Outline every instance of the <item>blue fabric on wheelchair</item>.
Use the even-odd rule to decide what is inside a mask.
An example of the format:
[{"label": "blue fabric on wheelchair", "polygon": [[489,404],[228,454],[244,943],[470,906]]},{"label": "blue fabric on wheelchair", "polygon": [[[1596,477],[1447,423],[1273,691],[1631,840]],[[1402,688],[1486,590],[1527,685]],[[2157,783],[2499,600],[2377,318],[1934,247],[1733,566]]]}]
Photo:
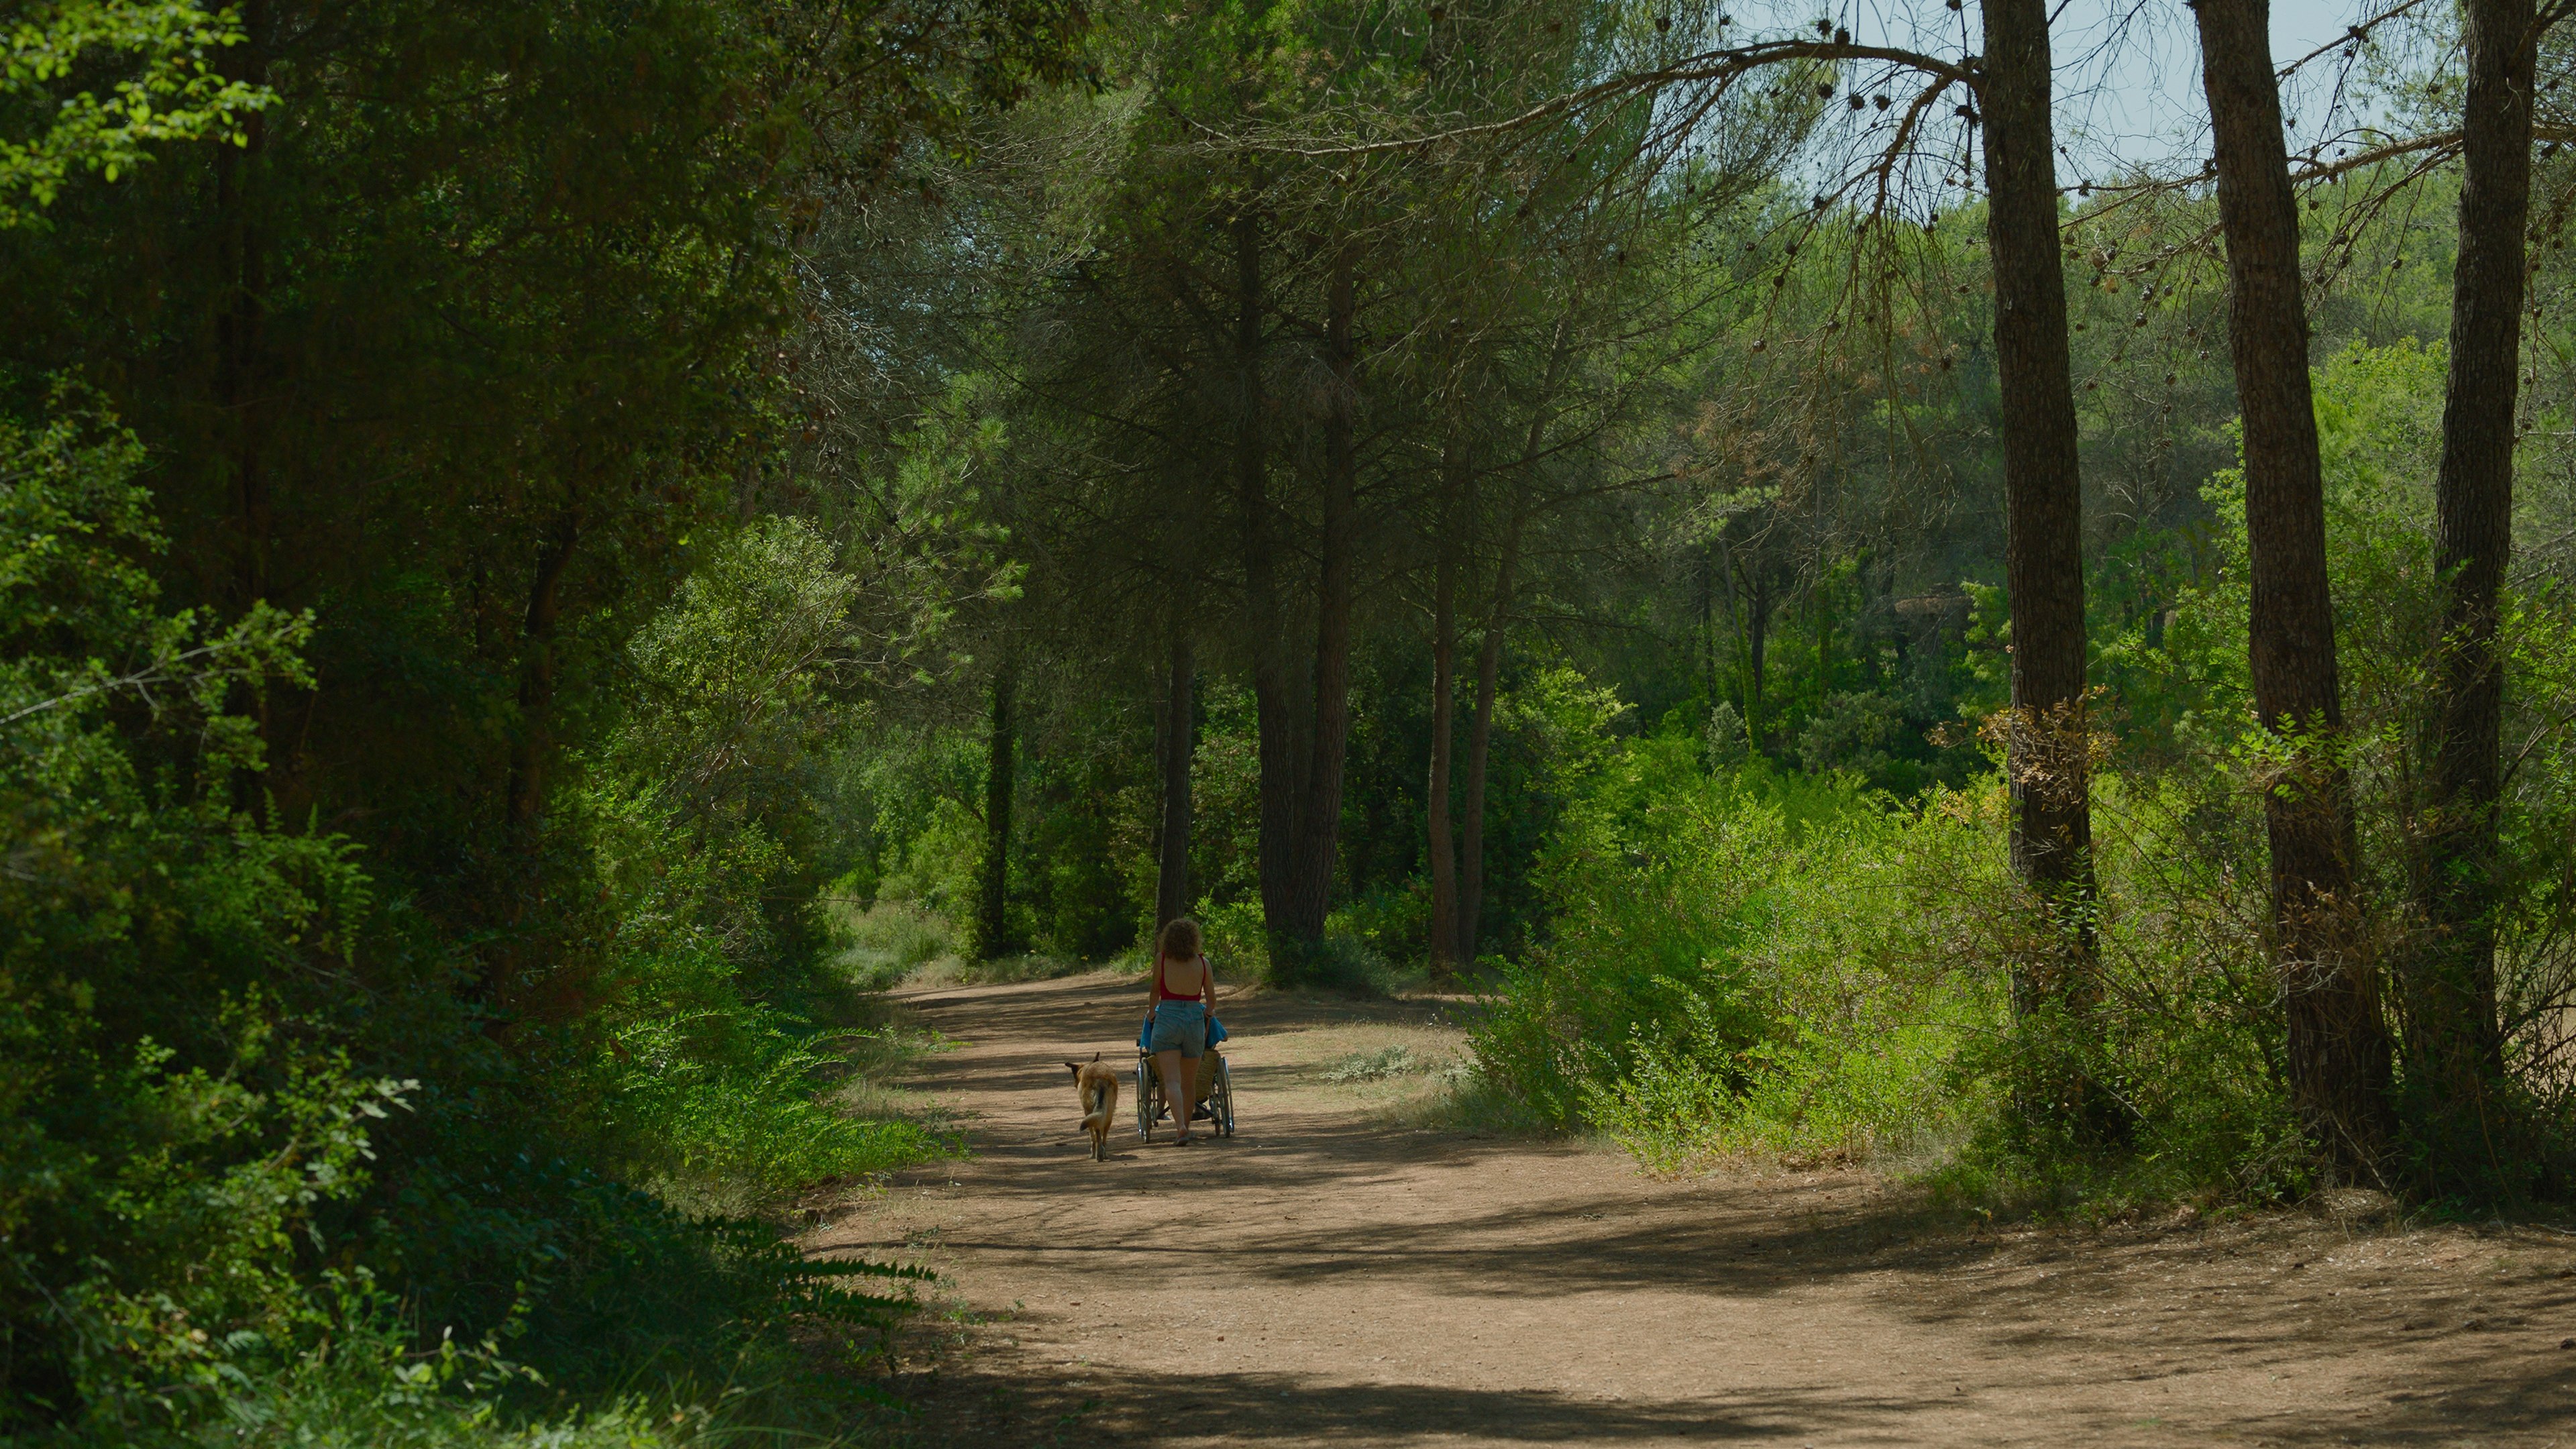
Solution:
[{"label": "blue fabric on wheelchair", "polygon": [[[1227,1039],[1229,1034],[1218,1019],[1211,1014],[1208,1018],[1207,1046],[1212,1047]],[[1149,1011],[1140,1029],[1138,1048],[1140,1052],[1150,1051],[1153,1016]]]}]

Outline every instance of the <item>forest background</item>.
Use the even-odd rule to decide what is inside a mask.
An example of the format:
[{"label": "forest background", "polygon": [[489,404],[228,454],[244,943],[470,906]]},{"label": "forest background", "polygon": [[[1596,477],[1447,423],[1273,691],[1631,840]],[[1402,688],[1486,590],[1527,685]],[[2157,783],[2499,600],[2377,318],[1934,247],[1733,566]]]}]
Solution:
[{"label": "forest background", "polygon": [[[1477,995],[1474,1065],[1442,1086],[1462,1117],[1612,1135],[1659,1168],[1745,1151],[1895,1160],[1979,1206],[2115,1214],[2158,1199],[2260,1204],[2347,1182],[2482,1208],[2566,1191],[2576,778],[2575,465],[2555,13],[2399,4],[2270,79],[2272,154],[2211,67],[2214,124],[2158,159],[2051,122],[2047,18],[2025,5],[1789,15],[1582,0],[1447,4],[348,5],[73,0],[0,7],[0,484],[0,792],[10,813],[0,1005],[0,1434],[45,1442],[651,1443],[845,1425],[911,1288],[893,1267],[807,1264],[779,1235],[798,1194],[960,1149],[868,1085],[912,1050],[869,995],[916,972],[1016,976],[1132,959],[1158,919],[1207,921],[1223,977],[1356,990],[1427,984]],[[2307,477],[2316,628],[2285,625],[2280,510]],[[2503,84],[2531,104],[2500,134],[2463,95]],[[2510,536],[2460,543],[2461,498],[2482,499]],[[2235,196],[2286,196],[2268,254]]]}]

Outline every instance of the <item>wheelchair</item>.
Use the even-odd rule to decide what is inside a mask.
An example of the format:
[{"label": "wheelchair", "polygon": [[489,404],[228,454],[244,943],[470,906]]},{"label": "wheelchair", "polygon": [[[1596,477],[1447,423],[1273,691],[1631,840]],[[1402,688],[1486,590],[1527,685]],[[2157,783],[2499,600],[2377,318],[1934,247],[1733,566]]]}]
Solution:
[{"label": "wheelchair", "polygon": [[[1202,1100],[1196,1105],[1205,1109],[1211,1129],[1219,1137],[1231,1137],[1235,1131],[1235,1115],[1229,1067],[1216,1045],[1225,1037],[1223,1027],[1211,1018],[1206,1054],[1198,1069],[1202,1076]],[[1169,1108],[1150,1045],[1152,1018],[1149,1012],[1139,1038],[1135,1073],[1136,1124],[1141,1137],[1150,1142],[1154,1125],[1165,1117]]]}]

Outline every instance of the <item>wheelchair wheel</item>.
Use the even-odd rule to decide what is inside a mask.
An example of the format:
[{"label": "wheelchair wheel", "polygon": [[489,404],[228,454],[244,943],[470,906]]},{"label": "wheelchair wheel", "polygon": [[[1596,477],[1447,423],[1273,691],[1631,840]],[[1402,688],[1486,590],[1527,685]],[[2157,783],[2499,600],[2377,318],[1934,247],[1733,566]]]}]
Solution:
[{"label": "wheelchair wheel", "polygon": [[1149,1063],[1140,1062],[1134,1074],[1137,1129],[1141,1137],[1150,1142],[1153,1123],[1157,1114],[1159,1087],[1156,1073]]},{"label": "wheelchair wheel", "polygon": [[1214,1126],[1219,1136],[1232,1137],[1235,1131],[1235,1116],[1232,1098],[1230,1066],[1223,1058],[1219,1058],[1219,1066],[1209,1099],[1209,1105]]}]

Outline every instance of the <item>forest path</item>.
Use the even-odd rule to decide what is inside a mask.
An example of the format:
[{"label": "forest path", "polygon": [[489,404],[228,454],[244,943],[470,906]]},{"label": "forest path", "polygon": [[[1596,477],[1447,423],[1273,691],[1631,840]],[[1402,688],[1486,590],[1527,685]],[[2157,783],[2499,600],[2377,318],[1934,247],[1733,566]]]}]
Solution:
[{"label": "forest path", "polygon": [[2575,1444],[2576,1237],[2537,1227],[2358,1231],[2291,1214],[2204,1228],[1976,1232],[1921,1215],[1908,1195],[1852,1171],[1653,1180],[1618,1154],[1580,1146],[1407,1128],[1318,1069],[1360,1046],[1432,1033],[1430,1006],[1251,995],[1226,1005],[1241,1127],[1233,1141],[1140,1145],[1125,1094],[1111,1162],[1090,1160],[1064,1058],[1130,1060],[1143,992],[1131,981],[1090,978],[910,993],[920,1020],[965,1044],[932,1060],[918,1084],[968,1116],[976,1157],[915,1172],[882,1196],[853,1200],[807,1246],[932,1264],[961,1323],[947,1350],[905,1363],[917,1443],[987,1446],[1890,1444]]}]

